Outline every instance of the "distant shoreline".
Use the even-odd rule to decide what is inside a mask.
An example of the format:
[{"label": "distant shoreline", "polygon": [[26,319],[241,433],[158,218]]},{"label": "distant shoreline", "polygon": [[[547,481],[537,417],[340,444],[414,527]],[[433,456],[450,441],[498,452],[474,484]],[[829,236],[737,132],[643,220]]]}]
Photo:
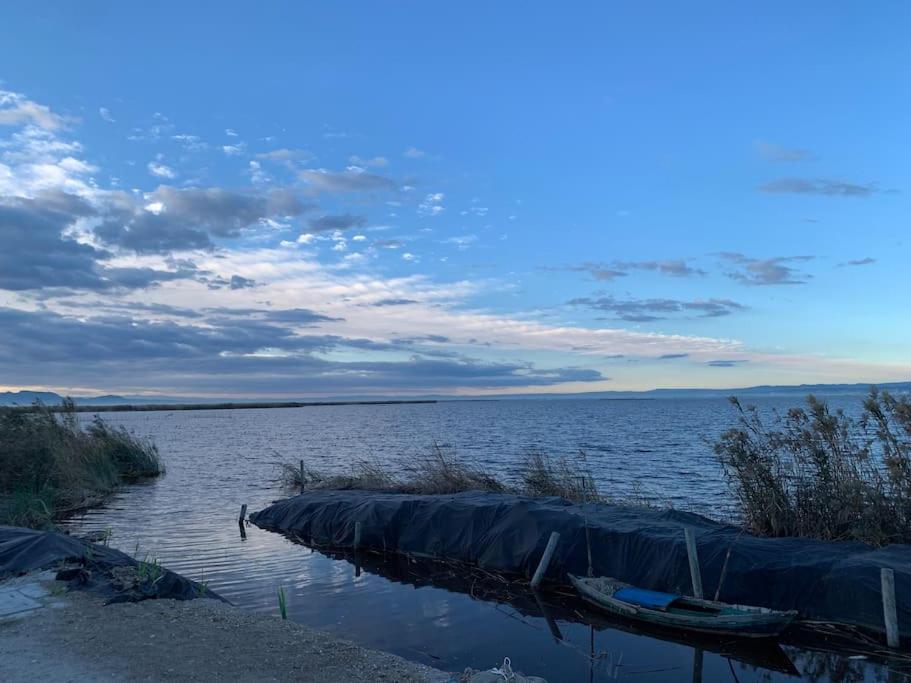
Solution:
[{"label": "distant shoreline", "polygon": [[[135,404],[113,405],[75,405],[74,410],[81,413],[163,411],[257,409],[315,407],[324,406],[373,405],[426,404],[435,404],[438,400],[386,400],[382,401],[329,401],[307,402],[236,402],[193,404]],[[59,405],[47,405],[46,408],[54,412],[62,412],[65,408]],[[33,410],[33,406],[11,406],[27,412]]]}]

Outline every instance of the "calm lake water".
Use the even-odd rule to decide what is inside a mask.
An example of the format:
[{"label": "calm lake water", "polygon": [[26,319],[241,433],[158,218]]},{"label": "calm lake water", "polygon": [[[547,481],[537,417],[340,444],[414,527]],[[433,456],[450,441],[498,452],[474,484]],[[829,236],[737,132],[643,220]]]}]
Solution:
[{"label": "calm lake water", "polygon": [[[597,618],[574,601],[554,598],[541,607],[526,593],[508,594],[453,575],[444,568],[370,557],[358,573],[349,557],[326,555],[251,526],[241,540],[236,520],[242,502],[254,511],[285,495],[278,481],[280,463],[304,460],[315,470],[344,471],[352,461],[367,458],[394,464],[427,452],[434,442],[452,447],[462,456],[508,478],[514,476],[523,455],[533,448],[558,456],[584,452],[602,490],[618,497],[640,496],[715,517],[731,514],[725,483],[708,443],[733,422],[732,408],[722,399],[672,399],[640,401],[558,400],[451,402],[430,404],[273,409],[106,413],[103,419],[155,440],[168,470],[165,476],[154,482],[125,488],[106,506],[70,521],[73,533],[111,529],[111,546],[152,559],[193,579],[201,581],[242,608],[277,615],[277,589],[282,585],[288,598],[289,618],[332,632],[366,646],[383,649],[448,671],[495,666],[508,656],[517,670],[546,677],[551,683],[613,680],[692,681],[695,666],[705,681],[794,681],[781,662],[782,652],[717,652],[717,643],[674,642],[635,632]],[[871,681],[904,680],[880,665],[786,647],[785,652],[805,678],[818,681]],[[794,398],[752,400],[766,411],[791,407]],[[832,405],[857,406],[861,398],[839,398]]]}]

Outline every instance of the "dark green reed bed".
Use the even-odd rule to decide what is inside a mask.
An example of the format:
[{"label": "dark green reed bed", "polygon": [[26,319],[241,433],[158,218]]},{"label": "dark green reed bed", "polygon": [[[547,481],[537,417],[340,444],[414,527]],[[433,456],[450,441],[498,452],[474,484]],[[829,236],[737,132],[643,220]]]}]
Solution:
[{"label": "dark green reed bed", "polygon": [[805,408],[791,408],[786,414],[763,418],[755,408],[743,408],[736,399],[731,399],[738,414],[738,425],[725,432],[715,444],[715,451],[736,495],[746,527],[757,536],[806,537],[828,540],[858,540],[878,547],[894,543],[911,544],[911,400],[906,396],[898,397],[873,389],[864,402],[858,418],[852,418],[841,411],[831,412],[826,404],[809,395]]},{"label": "dark green reed bed", "polygon": [[84,427],[78,423],[73,403],[67,400],[62,409],[36,405],[27,410],[15,408],[0,408],[0,524],[40,528],[50,526],[55,519],[77,510],[100,502],[122,484],[160,475],[164,470],[155,447],[151,442],[138,438],[124,429],[112,427],[99,418]]}]

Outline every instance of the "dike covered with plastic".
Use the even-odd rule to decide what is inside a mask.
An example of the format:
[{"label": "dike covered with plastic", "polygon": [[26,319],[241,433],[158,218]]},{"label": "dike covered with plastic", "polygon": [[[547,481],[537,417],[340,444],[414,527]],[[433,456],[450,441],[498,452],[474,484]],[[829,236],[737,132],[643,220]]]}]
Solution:
[{"label": "dike covered with plastic", "polygon": [[760,538],[743,533],[738,527],[722,524],[694,514],[674,510],[594,504],[575,504],[560,498],[532,498],[507,494],[468,492],[450,495],[415,495],[348,490],[307,492],[278,502],[250,516],[250,521],[262,528],[291,535],[311,544],[342,548],[353,546],[355,522],[362,522],[362,549],[391,552],[462,562],[505,575],[532,577],[552,531],[560,532],[560,540],[546,576],[547,582],[567,584],[566,573],[587,574],[589,545],[594,575],[610,576],[646,589],[691,594],[692,589],[683,528],[693,528],[706,597],[714,596],[729,548],[731,552],[719,599],[726,602],[798,610],[801,618],[848,624],[879,632],[884,631],[880,568],[894,569],[899,623],[903,637],[911,635],[911,545],[894,545],[877,549],[858,542],[831,542],[793,538]]},{"label": "dike covered with plastic", "polygon": [[183,600],[204,597],[225,600],[204,586],[157,565],[150,565],[140,568],[143,563],[122,552],[112,548],[56,532],[0,525],[0,580],[37,570],[58,569],[57,579],[68,581],[70,588],[92,591],[105,597],[108,603],[135,602],[147,599],[164,598]]}]

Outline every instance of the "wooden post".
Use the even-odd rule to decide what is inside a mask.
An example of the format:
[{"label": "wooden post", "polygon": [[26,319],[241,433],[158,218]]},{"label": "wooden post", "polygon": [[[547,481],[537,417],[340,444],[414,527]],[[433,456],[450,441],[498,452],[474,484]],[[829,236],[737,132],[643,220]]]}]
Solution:
[{"label": "wooden post", "polygon": [[359,549],[360,549],[362,537],[362,521],[356,521],[354,527],[354,536],[353,547],[355,555],[355,578],[360,577],[361,573]]},{"label": "wooden post", "polygon": [[704,653],[702,649],[694,649],[693,672],[692,679],[693,683],[702,683],[703,677],[703,659]]},{"label": "wooden post", "polygon": [[361,544],[362,530],[362,522],[356,520],[354,527],[354,550],[357,551],[359,550]]},{"label": "wooden post", "polygon": [[537,589],[544,577],[551,561],[560,537],[559,532],[552,532],[550,536],[547,544],[541,559],[532,579],[531,584],[531,589]]},{"label": "wooden post", "polygon": [[714,601],[718,602],[721,591],[726,575],[733,546],[733,542],[727,550],[720,574],[719,580],[714,597]]},{"label": "wooden post", "polygon": [[694,597],[702,599],[704,595],[700,568],[699,565],[694,533],[692,528],[686,527],[684,530],[688,558]]},{"label": "wooden post", "polygon": [[247,504],[242,504],[241,510],[239,518],[239,524],[243,524],[245,520],[247,509]]},{"label": "wooden post", "polygon": [[300,492],[302,493],[304,492],[305,482],[304,463],[303,459],[300,459],[299,467],[300,487]]},{"label": "wooden post", "polygon": [[887,639],[887,643],[890,648],[897,649],[900,645],[900,637],[898,625],[895,590],[894,573],[893,569],[889,568],[881,568],[881,585],[884,619]]}]

